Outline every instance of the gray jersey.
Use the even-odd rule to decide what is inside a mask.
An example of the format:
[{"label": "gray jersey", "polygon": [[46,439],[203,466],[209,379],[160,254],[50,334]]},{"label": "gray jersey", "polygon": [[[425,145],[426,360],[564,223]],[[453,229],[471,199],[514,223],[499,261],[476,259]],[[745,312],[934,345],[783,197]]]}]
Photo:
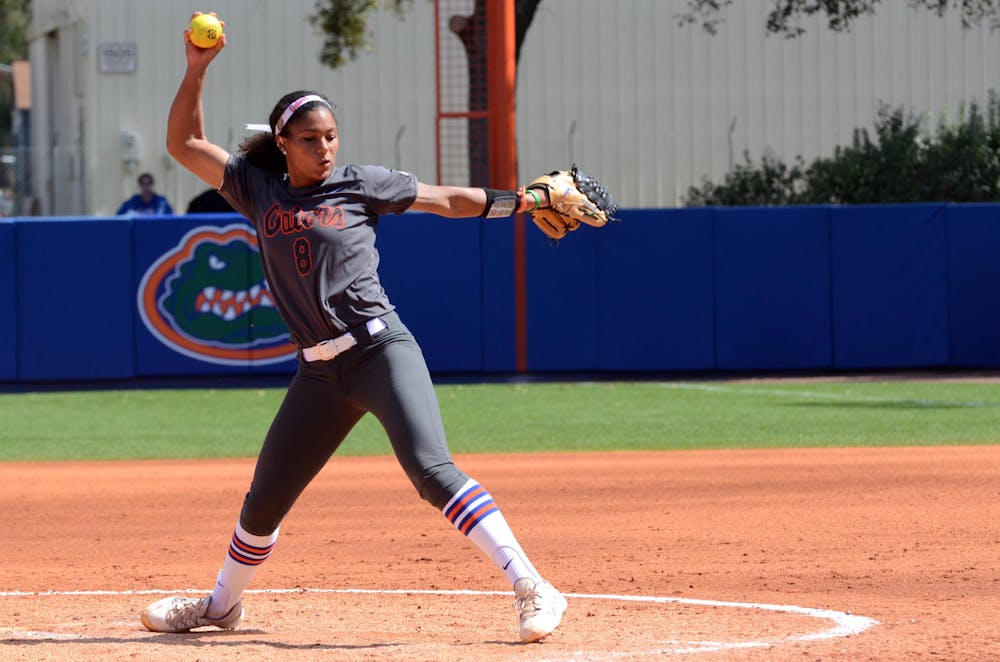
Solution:
[{"label": "gray jersey", "polygon": [[250,220],[256,229],[264,270],[277,307],[290,331],[292,341],[300,347],[309,347],[393,310],[378,278],[379,255],[375,245],[375,232],[379,214],[401,213],[411,206],[417,195],[417,181],[414,175],[377,166],[348,165],[335,168],[328,179],[319,185],[301,188],[291,186],[286,176],[267,172],[234,155],[229,160],[220,192],[233,207]]}]

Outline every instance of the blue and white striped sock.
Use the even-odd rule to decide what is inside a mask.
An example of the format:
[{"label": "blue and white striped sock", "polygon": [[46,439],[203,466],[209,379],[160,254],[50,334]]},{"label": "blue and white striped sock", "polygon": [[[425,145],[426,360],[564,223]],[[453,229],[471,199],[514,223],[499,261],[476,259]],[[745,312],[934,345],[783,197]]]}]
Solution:
[{"label": "blue and white striped sock", "polygon": [[537,581],[540,577],[524,552],[492,497],[484,488],[471,478],[449,501],[442,510],[446,518],[462,533],[475,543],[503,572],[512,585],[520,578],[529,577]]},{"label": "blue and white striped sock", "polygon": [[210,618],[217,618],[226,614],[239,600],[243,592],[255,576],[258,568],[271,554],[279,534],[278,528],[268,536],[257,536],[245,531],[241,525],[237,523],[226,558],[218,575],[216,584],[207,614]]}]

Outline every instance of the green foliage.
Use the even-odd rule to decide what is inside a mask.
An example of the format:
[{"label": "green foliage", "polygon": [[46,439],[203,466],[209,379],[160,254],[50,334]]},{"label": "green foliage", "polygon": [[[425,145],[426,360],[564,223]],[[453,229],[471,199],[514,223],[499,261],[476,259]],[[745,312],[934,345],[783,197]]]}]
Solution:
[{"label": "green foliage", "polygon": [[932,176],[928,176],[928,199],[939,199],[959,201],[993,201],[1000,198],[1000,103],[996,94],[991,94],[985,113],[981,112],[976,104],[970,104],[967,110],[963,109],[958,122],[950,125],[942,120],[938,129],[937,140],[927,147],[927,162]]},{"label": "green foliage", "polygon": [[[772,6],[766,17],[765,29],[768,34],[778,34],[790,38],[799,36],[806,31],[799,23],[803,18],[818,14],[825,15],[828,29],[838,32],[848,32],[857,17],[874,14],[882,0],[773,0]],[[987,22],[992,30],[1000,26],[1000,4],[993,0],[907,0],[912,8],[923,8],[942,16],[950,9],[958,9],[963,26],[967,29]],[[704,31],[713,35],[718,32],[718,27],[724,20],[723,15],[726,9],[733,4],[733,0],[687,0],[687,11],[679,13],[676,17],[680,25],[699,23]]]},{"label": "green foliage", "polygon": [[[371,48],[368,20],[371,11],[377,9],[380,4],[378,0],[317,0],[315,8],[317,13],[309,16],[310,23],[325,37],[320,56],[321,62],[331,68],[336,69],[357,58],[360,53]],[[385,0],[382,4],[401,17],[409,8],[413,0]]]},{"label": "green foliage", "polygon": [[849,147],[838,147],[832,158],[818,159],[806,170],[802,196],[792,202],[805,203],[862,204],[867,203],[920,201],[928,200],[925,189],[926,153],[921,136],[921,120],[899,109],[891,110],[884,106],[879,112],[874,128],[874,139],[865,129],[855,131],[852,143]]},{"label": "green foliage", "polygon": [[[27,41],[27,33],[31,19],[31,0],[0,0],[0,64],[8,66],[16,60],[24,60],[28,58]],[[8,145],[11,141],[11,118],[14,101],[13,88],[9,74],[4,73],[0,75],[0,145]]]},{"label": "green foliage", "polygon": [[987,22],[991,29],[997,29],[1000,25],[1000,8],[995,0],[908,0],[910,5],[914,7],[922,7],[935,12],[942,17],[950,7],[958,8],[961,13],[961,19],[963,27],[968,28]]},{"label": "green foliage", "polygon": [[688,0],[686,12],[678,13],[675,17],[681,26],[688,24],[700,23],[703,30],[710,35],[717,34],[718,26],[725,21],[722,17],[724,9],[733,4],[733,0]]},{"label": "green foliage", "polygon": [[700,187],[690,188],[685,200],[688,206],[728,205],[847,204],[912,202],[976,202],[1000,200],[1000,96],[991,91],[984,110],[974,101],[961,108],[957,122],[949,123],[942,117],[933,135],[927,135],[922,119],[900,108],[881,107],[871,133],[866,129],[855,130],[851,145],[837,147],[832,157],[817,159],[806,168],[800,156],[791,167],[766,153],[758,165],[745,154],[745,162],[728,173],[720,185],[704,179]]},{"label": "green foliage", "polygon": [[785,0],[776,4],[767,17],[766,28],[769,33],[782,34],[789,38],[804,34],[804,29],[797,23],[801,16],[822,12],[826,14],[829,29],[836,32],[848,31],[852,22],[861,15],[873,14],[880,0],[823,0],[818,2],[814,0]]},{"label": "green foliage", "polygon": [[804,171],[800,160],[794,165],[788,166],[769,153],[765,153],[759,166],[753,163],[748,153],[744,153],[745,163],[737,164],[726,176],[723,184],[715,184],[706,179],[700,188],[690,188],[686,205],[694,206],[780,205],[790,203],[799,199],[804,182]]},{"label": "green foliage", "polygon": [[30,25],[31,17],[31,0],[0,0],[0,63],[9,65],[12,61],[28,59],[27,45],[27,31]]},{"label": "green foliage", "polygon": [[[368,19],[370,12],[380,6],[378,0],[316,0],[316,13],[308,17],[314,27],[324,38],[320,59],[323,64],[336,69],[353,60],[363,51],[371,50],[370,34],[368,28]],[[521,46],[541,0],[515,0],[515,28],[516,50],[519,57]],[[401,18],[411,6],[413,0],[384,0],[381,4]],[[469,7],[473,14],[488,10],[487,0],[476,0],[473,7]]]}]

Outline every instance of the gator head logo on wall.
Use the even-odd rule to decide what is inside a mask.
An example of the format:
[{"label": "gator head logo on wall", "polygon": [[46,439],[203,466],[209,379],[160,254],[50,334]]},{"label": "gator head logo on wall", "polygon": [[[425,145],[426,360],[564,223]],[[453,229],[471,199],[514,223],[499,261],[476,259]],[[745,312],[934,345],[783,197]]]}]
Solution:
[{"label": "gator head logo on wall", "polygon": [[149,267],[139,284],[137,300],[140,315],[148,330],[165,345],[191,358],[216,364],[240,366],[271,364],[295,357],[296,347],[289,342],[289,334],[275,307],[263,275],[256,236],[248,226],[234,224],[223,227],[201,226],[189,231],[175,247],[166,252]]}]

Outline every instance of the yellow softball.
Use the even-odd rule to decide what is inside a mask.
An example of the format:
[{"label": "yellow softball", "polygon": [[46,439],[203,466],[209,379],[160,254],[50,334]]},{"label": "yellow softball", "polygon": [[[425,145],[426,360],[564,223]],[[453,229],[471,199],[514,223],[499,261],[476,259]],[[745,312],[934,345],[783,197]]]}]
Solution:
[{"label": "yellow softball", "polygon": [[202,13],[192,17],[190,24],[190,39],[193,44],[201,48],[211,48],[215,46],[219,39],[222,33],[222,26],[218,18],[212,14]]}]

